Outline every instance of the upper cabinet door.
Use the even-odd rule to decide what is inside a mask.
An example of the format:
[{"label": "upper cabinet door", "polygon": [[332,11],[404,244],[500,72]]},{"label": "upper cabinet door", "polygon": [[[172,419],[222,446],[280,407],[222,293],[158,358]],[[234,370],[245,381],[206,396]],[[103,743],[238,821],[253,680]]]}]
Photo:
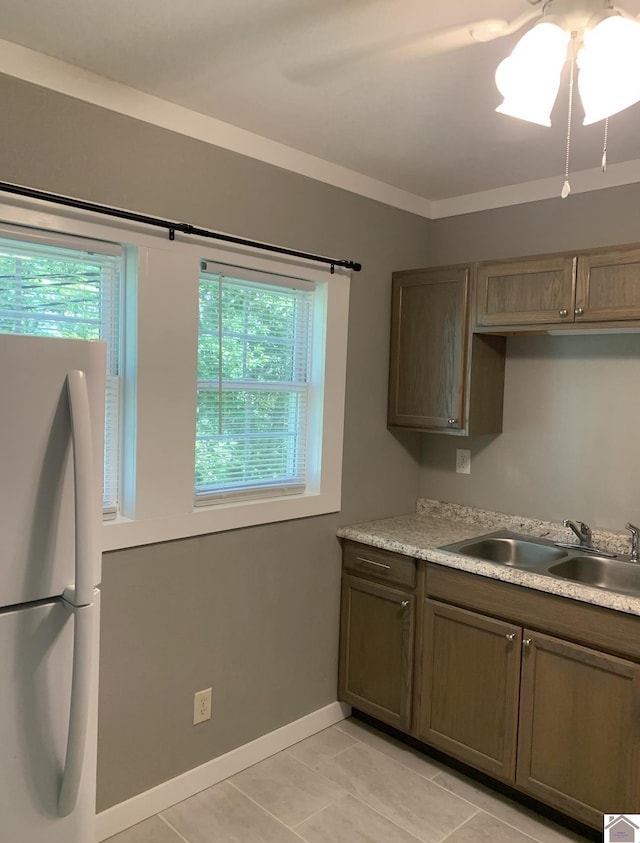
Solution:
[{"label": "upper cabinet door", "polygon": [[575,317],[575,321],[603,321],[636,320],[640,319],[640,249],[619,249],[591,255],[582,255],[578,259]]},{"label": "upper cabinet door", "polygon": [[550,258],[539,258],[516,261],[486,264],[478,266],[477,285],[477,306],[476,321],[479,326],[501,326],[566,322],[573,321],[575,292],[575,258],[568,256],[555,256]]},{"label": "upper cabinet door", "polygon": [[388,424],[425,429],[441,429],[462,430],[464,426],[464,406],[469,270],[465,267],[395,273],[393,279]]}]

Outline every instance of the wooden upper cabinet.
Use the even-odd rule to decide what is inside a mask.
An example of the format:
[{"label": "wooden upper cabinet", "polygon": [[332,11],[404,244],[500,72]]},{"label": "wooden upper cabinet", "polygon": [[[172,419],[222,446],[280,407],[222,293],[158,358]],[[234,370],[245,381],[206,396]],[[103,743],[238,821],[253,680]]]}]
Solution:
[{"label": "wooden upper cabinet", "polygon": [[388,425],[434,432],[468,435],[501,433],[502,421],[506,341],[504,337],[470,333],[469,323],[471,268],[466,266],[393,273]]},{"label": "wooden upper cabinet", "polygon": [[464,425],[464,402],[469,268],[453,268],[394,273],[392,285],[392,312],[388,423],[405,427],[461,430]]},{"label": "wooden upper cabinet", "polygon": [[476,321],[479,326],[496,326],[550,323],[573,320],[575,293],[575,258],[567,255],[516,261],[482,264],[478,267],[476,299]]},{"label": "wooden upper cabinet", "polygon": [[524,328],[544,324],[548,325],[607,322],[640,321],[640,248],[623,247],[616,249],[603,249],[596,252],[550,256],[537,258],[480,264],[477,269],[476,310],[476,327],[481,328]]},{"label": "wooden upper cabinet", "polygon": [[578,256],[575,312],[575,321],[601,321],[640,320],[640,249],[622,249]]}]

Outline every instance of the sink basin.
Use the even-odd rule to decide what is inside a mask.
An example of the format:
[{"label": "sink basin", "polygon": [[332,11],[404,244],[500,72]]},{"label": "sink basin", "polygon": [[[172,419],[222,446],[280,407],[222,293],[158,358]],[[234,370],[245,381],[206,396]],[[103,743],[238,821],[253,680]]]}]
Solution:
[{"label": "sink basin", "polygon": [[519,568],[530,569],[539,569],[567,557],[567,552],[541,540],[530,539],[512,534],[506,533],[496,534],[463,541],[443,547],[442,549],[485,560]]},{"label": "sink basin", "polygon": [[548,568],[548,574],[581,583],[614,591],[640,595],[640,564],[613,560],[608,558],[583,555],[575,555]]}]

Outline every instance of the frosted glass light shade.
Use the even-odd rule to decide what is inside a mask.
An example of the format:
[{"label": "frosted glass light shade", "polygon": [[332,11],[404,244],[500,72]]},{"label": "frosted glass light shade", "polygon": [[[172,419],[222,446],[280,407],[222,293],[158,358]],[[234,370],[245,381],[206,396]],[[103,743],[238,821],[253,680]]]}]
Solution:
[{"label": "frosted glass light shade", "polygon": [[584,125],[589,125],[619,112],[640,101],[640,24],[615,13],[600,22],[592,29],[585,31],[583,38],[584,45],[577,58],[579,71],[578,86],[585,113]]},{"label": "frosted glass light shade", "polygon": [[543,22],[536,25],[520,39],[510,56],[501,62],[496,71],[496,86],[505,99],[496,111],[545,126],[551,126],[550,115],[558,93],[562,68],[566,59],[570,34],[557,24],[550,22]]}]

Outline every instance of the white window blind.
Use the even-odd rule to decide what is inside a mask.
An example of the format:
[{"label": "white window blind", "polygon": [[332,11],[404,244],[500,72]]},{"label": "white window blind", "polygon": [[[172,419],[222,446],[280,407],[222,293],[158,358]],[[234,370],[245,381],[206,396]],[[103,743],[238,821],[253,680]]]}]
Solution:
[{"label": "white window blind", "polygon": [[244,497],[270,497],[275,495],[299,493],[305,489],[307,470],[307,422],[310,382],[313,284],[267,275],[268,282],[259,280],[263,274],[229,267],[219,271],[204,263],[200,282],[197,411],[195,470],[196,505]]},{"label": "white window blind", "polygon": [[119,328],[122,249],[115,245],[62,237],[25,232],[6,239],[0,231],[0,332],[81,339],[103,339],[107,345],[107,361],[103,508],[105,517],[115,517],[118,505],[119,427],[120,405],[120,349]]}]

